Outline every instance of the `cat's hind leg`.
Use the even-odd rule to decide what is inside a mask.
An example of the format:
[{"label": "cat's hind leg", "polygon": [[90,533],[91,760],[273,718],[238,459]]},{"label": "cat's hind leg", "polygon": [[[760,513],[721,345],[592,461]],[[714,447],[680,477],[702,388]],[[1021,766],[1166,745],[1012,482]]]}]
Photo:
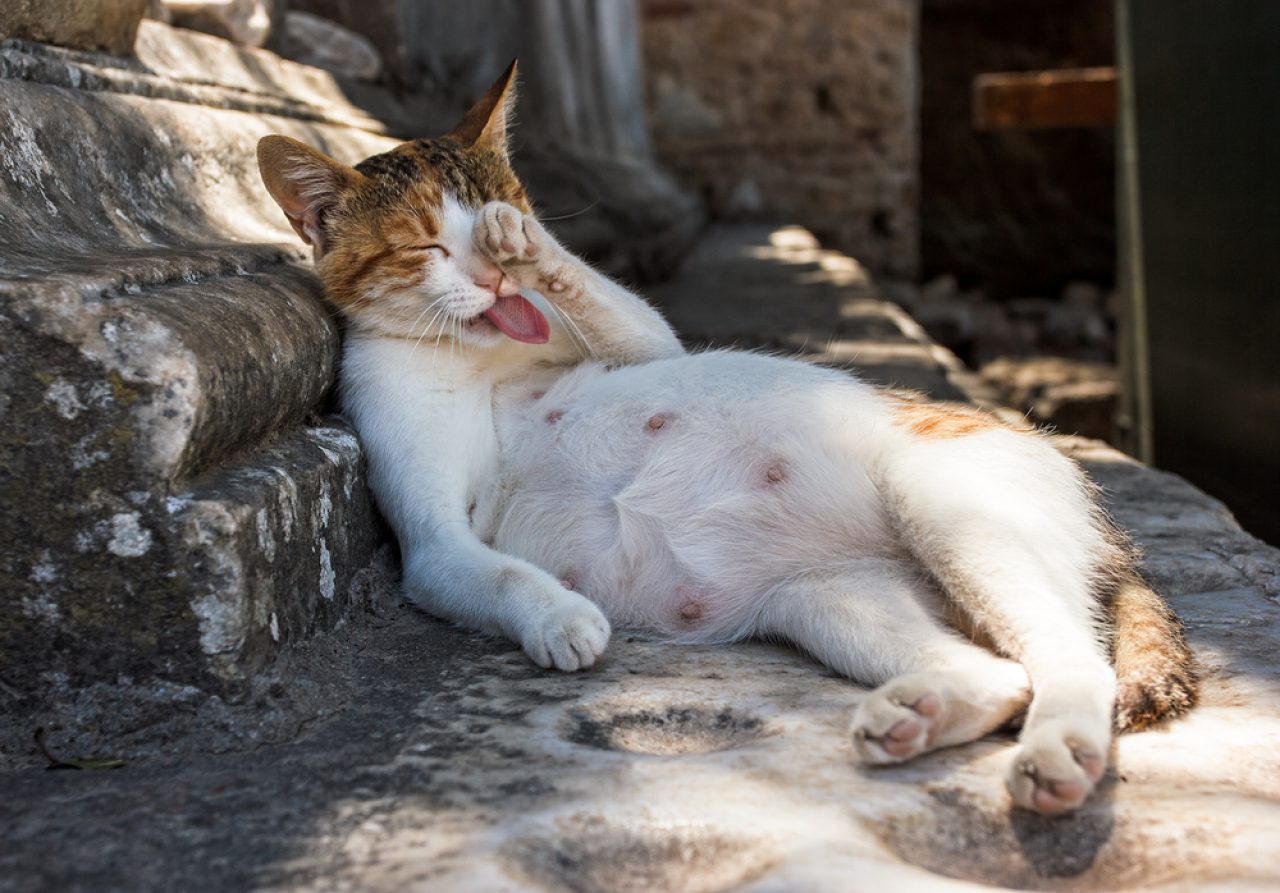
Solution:
[{"label": "cat's hind leg", "polygon": [[917,437],[899,446],[881,486],[901,537],[971,621],[990,638],[997,649],[1026,667],[1034,694],[1007,783],[1016,805],[1050,815],[1074,809],[1083,802],[1105,770],[1110,741],[1116,675],[1108,661],[1105,629],[1092,588],[1093,577],[1108,559],[1109,547],[1081,471],[1035,435],[990,427],[958,436]]},{"label": "cat's hind leg", "polygon": [[1001,726],[1025,708],[1031,696],[1027,675],[1021,666],[974,645],[945,624],[932,608],[936,598],[913,567],[891,559],[867,558],[812,572],[787,582],[770,594],[757,621],[759,634],[781,638],[804,649],[827,666],[859,682],[878,686],[856,707],[851,726],[854,747],[861,761],[873,765],[901,762],[935,749],[970,742]]}]

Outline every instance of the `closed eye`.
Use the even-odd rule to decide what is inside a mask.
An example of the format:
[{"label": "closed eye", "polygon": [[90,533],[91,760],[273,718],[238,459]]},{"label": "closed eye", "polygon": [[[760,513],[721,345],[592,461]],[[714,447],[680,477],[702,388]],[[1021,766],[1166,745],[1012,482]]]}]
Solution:
[{"label": "closed eye", "polygon": [[433,243],[420,245],[409,246],[403,250],[424,252],[434,250],[440,252],[443,257],[450,257],[450,252],[442,245]]}]

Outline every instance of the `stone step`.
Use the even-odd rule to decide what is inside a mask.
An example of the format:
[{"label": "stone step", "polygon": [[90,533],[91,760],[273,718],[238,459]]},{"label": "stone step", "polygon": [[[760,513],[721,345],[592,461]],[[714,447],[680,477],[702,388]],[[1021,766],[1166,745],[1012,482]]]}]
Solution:
[{"label": "stone step", "polygon": [[[0,42],[0,81],[64,88],[70,96],[114,96],[155,124],[160,169],[148,169],[149,157],[126,154],[140,143],[132,134],[116,141],[127,153],[105,152],[112,163],[127,157],[131,163],[114,172],[145,195],[155,178],[174,177],[183,189],[220,189],[217,201],[199,203],[198,210],[217,217],[243,200],[233,192],[238,185],[262,192],[255,175],[245,184],[240,167],[254,158],[227,152],[215,137],[194,149],[165,141],[192,136],[189,128],[173,127],[162,110],[191,105],[202,111],[216,109],[243,113],[241,119],[223,119],[229,138],[236,144],[234,120],[274,120],[276,130],[323,147],[337,158],[352,162],[393,145],[352,138],[353,134],[394,135],[398,140],[445,133],[465,110],[465,102],[437,94],[396,95],[364,83],[339,79],[327,72],[203,34],[144,20],[139,28],[134,59],[121,59],[16,40]],[[701,205],[646,157],[626,157],[604,152],[522,144],[514,163],[543,214],[562,241],[609,272],[631,278],[658,278],[668,274],[692,245],[705,222]],[[114,135],[100,133],[96,105],[82,102],[83,112],[65,108],[75,122],[65,136],[92,158]],[[47,120],[21,118],[18,133],[44,133]],[[121,218],[121,229],[148,225],[145,219]],[[273,208],[267,228],[279,230]],[[96,185],[115,195],[110,180]],[[320,126],[298,131],[303,122]],[[253,231],[247,238],[267,241]],[[235,217],[220,222],[237,226]],[[286,229],[286,241],[297,244]]]},{"label": "stone step", "polygon": [[0,669],[4,706],[16,710],[49,708],[78,688],[95,684],[168,683],[194,686],[233,701],[286,644],[336,624],[348,607],[355,582],[386,539],[365,485],[362,454],[353,431],[337,419],[284,431],[277,439],[176,490],[164,487],[122,462],[110,470],[108,458],[77,471],[51,450],[33,445],[26,456],[36,468],[15,469],[8,449],[0,478],[6,510],[0,516],[0,535],[12,546],[0,560],[6,590],[0,602]]},{"label": "stone step", "polygon": [[[197,254],[137,254],[122,259],[116,270],[87,267],[0,283],[0,293],[6,297],[0,316],[5,335],[0,354],[9,375],[9,397],[29,407],[27,427],[57,433],[42,462],[62,455],[76,472],[113,460],[119,452],[135,474],[172,485],[278,432],[296,425],[321,405],[333,380],[339,348],[337,327],[323,303],[315,277],[276,251],[226,250]],[[137,283],[181,269],[182,279],[144,286]],[[101,264],[108,260],[99,254],[90,263]],[[228,265],[237,272],[215,273]],[[5,438],[22,433],[11,427]]]},{"label": "stone step", "polygon": [[[259,182],[255,144],[265,133],[289,133],[345,158],[360,158],[396,144],[338,104],[332,78],[277,60],[251,58],[216,39],[193,36],[194,60],[242,74],[242,83],[196,84],[192,70],[178,78],[144,38],[140,62],[8,42],[0,47],[0,500],[0,581],[0,699],[41,710],[71,688],[102,682],[166,680],[232,696],[286,643],[339,620],[352,582],[369,563],[382,535],[365,487],[358,443],[340,422],[309,423],[324,408],[335,373],[340,334],[295,236]],[[311,113],[330,103],[328,117]]]}]

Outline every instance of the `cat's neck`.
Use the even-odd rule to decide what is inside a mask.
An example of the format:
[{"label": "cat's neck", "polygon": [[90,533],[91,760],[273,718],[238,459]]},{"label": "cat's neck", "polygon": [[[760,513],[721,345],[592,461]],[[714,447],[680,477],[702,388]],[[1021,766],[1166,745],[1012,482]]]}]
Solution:
[{"label": "cat's neck", "polygon": [[541,358],[536,348],[513,341],[486,348],[479,348],[455,340],[411,339],[357,330],[347,332],[345,372],[380,377],[389,375],[401,379],[411,379],[421,387],[429,389],[442,388],[451,390],[460,386],[479,385],[491,386],[527,373],[536,367]]}]

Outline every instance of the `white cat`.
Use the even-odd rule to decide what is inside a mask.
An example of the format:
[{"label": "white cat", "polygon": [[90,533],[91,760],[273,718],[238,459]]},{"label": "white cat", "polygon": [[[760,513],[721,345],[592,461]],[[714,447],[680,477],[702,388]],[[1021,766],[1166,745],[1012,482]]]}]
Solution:
[{"label": "white cat", "polygon": [[1051,814],[1079,807],[1106,768],[1112,725],[1134,729],[1185,709],[1194,701],[1194,673],[1176,621],[1134,573],[1132,553],[1104,516],[1083,473],[1044,439],[977,412],[909,402],[830,369],[738,351],[689,355],[652,307],[565,251],[537,221],[507,159],[505,141],[514,65],[446,138],[412,141],[351,168],[286,137],[267,137],[258,148],[264,180],[301,236],[315,248],[318,269],[348,325],[341,379],[342,401],[367,450],[370,484],[402,547],[407,596],[433,614],[518,641],[535,664],[569,671],[590,667],[607,647],[612,624],[653,629],[681,642],[731,642],[755,635],[792,642],[843,675],[879,687],[860,703],[851,722],[854,748],[867,764],[893,763],[976,738],[1027,713],[1008,783],[1016,805]]}]

